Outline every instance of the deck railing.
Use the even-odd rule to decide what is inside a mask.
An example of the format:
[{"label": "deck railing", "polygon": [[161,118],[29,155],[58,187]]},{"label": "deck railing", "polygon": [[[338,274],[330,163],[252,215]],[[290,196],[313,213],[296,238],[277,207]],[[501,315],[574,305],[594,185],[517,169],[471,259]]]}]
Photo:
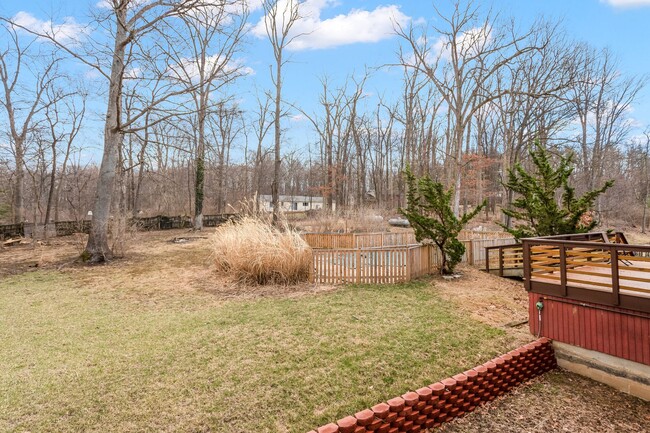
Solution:
[{"label": "deck railing", "polygon": [[590,233],[586,234],[523,239],[522,243],[525,285],[527,290],[536,293],[566,297],[574,300],[621,307],[641,311],[650,312],[650,246],[629,245],[623,234]]},{"label": "deck railing", "polygon": [[518,244],[510,244],[485,247],[485,268],[486,272],[491,273],[495,269],[500,277],[509,276],[523,276],[523,251],[522,246],[519,242]]}]

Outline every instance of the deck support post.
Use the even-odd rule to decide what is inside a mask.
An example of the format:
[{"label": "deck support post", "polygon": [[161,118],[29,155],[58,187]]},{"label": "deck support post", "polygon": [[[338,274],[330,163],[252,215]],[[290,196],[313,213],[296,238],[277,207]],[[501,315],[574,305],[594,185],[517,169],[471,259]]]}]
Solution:
[{"label": "deck support post", "polygon": [[566,255],[566,245],[559,245],[560,265],[560,272],[561,284],[563,296],[567,297],[567,278]]},{"label": "deck support post", "polygon": [[503,277],[504,258],[503,257],[503,249],[501,248],[498,249],[499,253],[499,276],[502,277]]},{"label": "deck support post", "polygon": [[618,306],[620,303],[619,288],[620,290],[619,277],[618,255],[618,251],[615,244],[609,248],[610,255],[611,271],[613,298],[614,305]]},{"label": "deck support post", "polygon": [[524,265],[524,282],[526,290],[530,292],[531,290],[531,269],[532,265],[531,260],[531,244],[526,240],[522,240],[522,250]]},{"label": "deck support post", "polygon": [[489,274],[490,272],[490,248],[488,247],[485,248],[486,264],[486,273]]}]

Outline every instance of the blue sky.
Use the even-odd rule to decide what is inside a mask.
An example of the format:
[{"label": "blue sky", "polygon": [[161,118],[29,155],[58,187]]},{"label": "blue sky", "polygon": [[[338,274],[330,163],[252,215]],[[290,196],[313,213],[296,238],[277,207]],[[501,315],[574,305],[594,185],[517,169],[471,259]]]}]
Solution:
[{"label": "blue sky", "polygon": [[[320,78],[326,75],[335,87],[353,72],[362,73],[365,69],[395,62],[399,39],[391,35],[387,17],[391,15],[399,20],[433,21],[435,14],[431,0],[384,0],[310,0],[312,21],[304,24],[313,33],[290,53],[291,62],[285,68],[285,98],[310,112],[315,109],[320,89]],[[609,47],[619,59],[621,72],[637,75],[650,74],[650,0],[495,0],[491,2],[479,2],[484,7],[490,7],[504,18],[515,17],[523,28],[531,24],[539,15],[549,18],[562,19],[568,35],[579,41],[585,41],[596,47]],[[25,12],[35,19],[45,21],[54,16],[54,23],[69,22],[71,17],[78,23],[85,23],[98,0],[0,0],[0,15],[12,17],[21,12]],[[238,93],[244,101],[253,101],[252,87],[263,90],[271,87],[268,65],[272,64],[272,55],[267,40],[255,37],[254,30],[242,55],[244,62],[256,72],[241,83]],[[400,74],[383,69],[374,74],[366,90],[374,95],[383,94],[389,99],[398,91]],[[306,142],[315,141],[308,122],[295,119],[286,121],[291,129],[289,148],[301,148]],[[643,91],[631,114],[640,125],[650,125],[650,85]],[[251,26],[258,24],[262,14],[259,9],[251,12]],[[444,13],[450,6],[450,1],[434,1],[435,5]],[[376,99],[369,98],[367,104],[376,104]],[[96,102],[98,107],[103,104],[99,98]],[[95,137],[97,147],[101,142]],[[96,133],[87,136],[97,137]]]}]

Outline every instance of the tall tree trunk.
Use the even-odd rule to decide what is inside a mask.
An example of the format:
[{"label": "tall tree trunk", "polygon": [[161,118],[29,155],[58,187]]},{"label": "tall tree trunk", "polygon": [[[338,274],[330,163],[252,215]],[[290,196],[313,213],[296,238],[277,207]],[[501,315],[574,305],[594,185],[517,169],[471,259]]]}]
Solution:
[{"label": "tall tree trunk", "polygon": [[60,194],[63,182],[63,178],[65,175],[67,168],[67,164],[69,159],[72,141],[68,140],[68,145],[67,143],[66,151],[62,165],[61,171],[59,176],[60,180],[56,187],[55,195],[54,200],[54,220],[59,222],[59,208]]},{"label": "tall tree trunk", "polygon": [[15,145],[15,159],[16,165],[15,170],[15,187],[13,209],[14,207],[14,223],[20,223],[24,222],[25,218],[24,198],[25,184],[24,155],[24,149],[23,140],[16,140]]},{"label": "tall tree trunk", "polygon": [[108,242],[108,225],[115,182],[116,172],[118,168],[119,153],[123,137],[121,129],[122,85],[124,70],[125,49],[127,45],[127,30],[125,26],[127,10],[126,5],[115,10],[117,21],[115,43],[111,68],[106,119],[104,133],[104,149],[99,174],[94,202],[92,222],[90,233],[83,258],[92,263],[102,262],[113,257]]},{"label": "tall tree trunk", "polygon": [[53,203],[54,193],[56,189],[55,182],[56,184],[56,168],[57,164],[56,157],[56,140],[53,140],[52,145],[52,167],[50,177],[50,182],[47,201],[45,216],[45,222],[44,220],[46,226],[45,231],[45,237],[47,238],[48,231],[47,227],[50,223],[50,219]]},{"label": "tall tree trunk", "polygon": [[194,230],[202,230],[203,226],[203,207],[204,191],[205,169],[205,121],[206,111],[204,106],[200,108],[198,118],[198,140],[196,164],[195,185],[195,207]]}]

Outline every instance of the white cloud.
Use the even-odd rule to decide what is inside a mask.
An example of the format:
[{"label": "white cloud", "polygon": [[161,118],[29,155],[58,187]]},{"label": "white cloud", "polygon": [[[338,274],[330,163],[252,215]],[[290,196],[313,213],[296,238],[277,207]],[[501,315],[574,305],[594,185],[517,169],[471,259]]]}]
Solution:
[{"label": "white cloud", "polygon": [[85,26],[76,22],[73,17],[65,17],[62,24],[56,24],[51,21],[44,21],[37,18],[27,12],[21,11],[16,14],[11,21],[19,26],[40,34],[46,34],[52,37],[57,41],[61,43],[79,43],[89,33],[89,29]]},{"label": "white cloud", "polygon": [[[95,5],[97,8],[104,9],[113,9],[114,0],[99,0]],[[131,0],[127,8],[132,9],[143,6],[152,1],[153,0]]]},{"label": "white cloud", "polygon": [[255,11],[261,9],[262,9],[263,0],[245,0],[249,11]]},{"label": "white cloud", "polygon": [[628,8],[635,7],[650,6],[650,0],[602,0],[600,1],[610,5],[616,8]]},{"label": "white cloud", "polygon": [[[307,0],[299,4],[300,19],[293,26],[290,36],[300,35],[287,48],[296,51],[314,49],[323,49],[358,43],[374,43],[394,36],[393,24],[396,23],[403,26],[411,19],[395,5],[380,6],[371,11],[358,9],[354,9],[346,14],[341,14],[331,18],[321,19],[321,13],[325,8],[334,6],[338,3],[333,0]],[[266,37],[265,21],[266,17],[262,17],[252,30],[254,35],[261,38]],[[283,11],[288,3],[296,0],[279,0],[278,10]]]},{"label": "white cloud", "polygon": [[[492,34],[492,29],[488,24],[483,26],[471,28],[457,36],[456,41],[457,52],[461,58],[466,58],[471,57],[483,51],[490,43],[493,39]],[[417,43],[420,47],[422,52],[426,52],[426,57],[424,61],[429,64],[433,64],[438,61],[449,62],[451,59],[451,42],[446,36],[440,36],[431,43],[424,37],[418,38]],[[414,65],[417,61],[415,54],[412,52],[405,55],[404,60],[406,64]]]},{"label": "white cloud", "polygon": [[297,114],[290,116],[289,120],[292,122],[296,122],[297,123],[302,122],[306,120],[306,117],[302,114]]},{"label": "white cloud", "polygon": [[[234,74],[243,75],[255,75],[254,69],[245,65],[243,59],[232,59],[224,63],[219,54],[206,57],[206,62],[205,69],[206,73],[214,69],[217,73],[217,77],[221,76],[224,78],[228,75]],[[170,68],[170,73],[177,78],[184,81],[189,77],[192,82],[200,76],[199,66],[197,60],[189,59],[182,59],[181,64],[174,67]]]},{"label": "white cloud", "polygon": [[[456,42],[457,50],[462,57],[466,57],[473,56],[483,51],[486,45],[488,45],[492,39],[491,33],[492,31],[491,27],[486,25],[482,27],[476,27],[468,30],[457,37]],[[450,41],[441,37],[434,44],[432,48],[435,55],[439,55],[448,61],[451,57],[451,53],[450,51],[451,45]]]},{"label": "white cloud", "polygon": [[94,68],[88,68],[83,74],[85,78],[93,80],[102,77],[102,76],[98,70]]},{"label": "white cloud", "polygon": [[127,69],[124,73],[124,77],[128,79],[136,79],[142,77],[142,72],[141,68],[137,67]]}]

